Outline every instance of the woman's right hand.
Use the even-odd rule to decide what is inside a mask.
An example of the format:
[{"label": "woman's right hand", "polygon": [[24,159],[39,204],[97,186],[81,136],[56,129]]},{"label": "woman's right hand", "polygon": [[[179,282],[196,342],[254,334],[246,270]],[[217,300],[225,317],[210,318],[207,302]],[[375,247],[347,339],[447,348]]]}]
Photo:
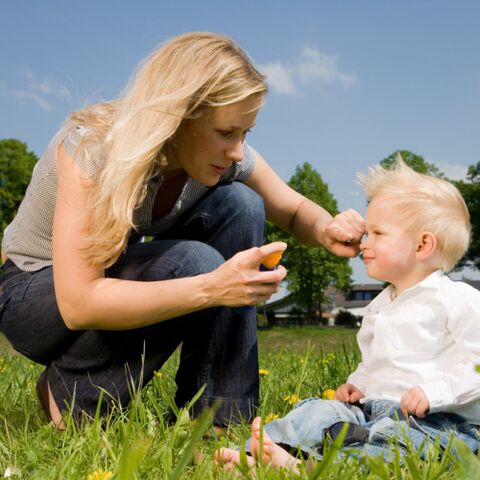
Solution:
[{"label": "woman's right hand", "polygon": [[281,282],[285,277],[287,273],[286,269],[280,265],[273,271],[259,271],[260,264],[265,257],[275,252],[282,252],[287,248],[287,244],[283,242],[274,242],[260,247],[256,247],[240,252],[235,255],[214,271],[205,275],[208,279],[206,288],[210,299],[210,306],[233,306],[254,305],[266,301],[270,296],[278,291]]}]

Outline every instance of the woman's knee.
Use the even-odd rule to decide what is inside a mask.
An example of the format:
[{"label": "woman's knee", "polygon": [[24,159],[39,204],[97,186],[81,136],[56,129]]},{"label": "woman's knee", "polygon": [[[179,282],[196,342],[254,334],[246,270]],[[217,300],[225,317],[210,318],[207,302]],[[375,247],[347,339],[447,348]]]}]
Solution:
[{"label": "woman's knee", "polygon": [[265,210],[262,197],[246,185],[239,182],[233,182],[231,185],[231,192],[228,198],[238,215],[244,217],[247,221],[251,221],[259,224],[263,226],[265,221]]},{"label": "woman's knee", "polygon": [[160,257],[152,261],[144,277],[145,280],[159,280],[167,278],[178,278],[189,277],[213,271],[225,262],[223,256],[213,247],[203,242],[192,240],[182,240],[172,244],[168,251],[168,255]]},{"label": "woman's knee", "polygon": [[218,229],[225,234],[225,240],[230,246],[232,250],[237,251],[247,249],[254,246],[259,246],[264,243],[265,225],[265,210],[262,197],[247,186],[242,183],[234,182],[231,184],[219,187],[221,189],[226,187],[226,191],[219,192],[222,196],[218,208],[217,214],[222,223],[222,228]]}]

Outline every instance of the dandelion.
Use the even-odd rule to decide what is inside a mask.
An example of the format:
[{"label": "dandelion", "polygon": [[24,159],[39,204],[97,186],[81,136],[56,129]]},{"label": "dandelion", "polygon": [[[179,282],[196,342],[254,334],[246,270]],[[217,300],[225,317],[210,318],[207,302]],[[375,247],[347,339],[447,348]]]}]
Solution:
[{"label": "dandelion", "polygon": [[299,396],[294,393],[289,395],[288,394],[285,398],[284,396],[284,401],[291,405],[295,405],[299,400]]},{"label": "dandelion", "polygon": [[259,375],[262,376],[266,376],[270,374],[270,371],[269,370],[264,368],[260,368],[259,371]]},{"label": "dandelion", "polygon": [[271,413],[265,418],[264,424],[268,423],[271,422],[271,421],[279,418],[279,415]]},{"label": "dandelion", "polygon": [[326,389],[322,394],[322,398],[325,399],[330,400],[334,399],[334,398],[336,391],[332,389]]},{"label": "dandelion", "polygon": [[106,471],[102,469],[97,469],[97,470],[88,475],[87,480],[109,480],[113,475],[113,473],[109,471]]},{"label": "dandelion", "polygon": [[331,352],[330,352],[321,360],[321,364],[325,366],[328,365],[335,360],[335,353]]}]

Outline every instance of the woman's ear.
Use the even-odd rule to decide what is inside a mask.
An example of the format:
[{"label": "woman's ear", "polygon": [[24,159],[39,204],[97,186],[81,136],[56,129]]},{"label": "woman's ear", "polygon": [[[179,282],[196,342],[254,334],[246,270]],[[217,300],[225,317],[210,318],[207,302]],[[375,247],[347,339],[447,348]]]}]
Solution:
[{"label": "woman's ear", "polygon": [[435,253],[437,246],[437,240],[435,235],[432,232],[426,231],[420,234],[416,248],[416,257],[418,261],[424,261],[428,259],[432,255]]}]

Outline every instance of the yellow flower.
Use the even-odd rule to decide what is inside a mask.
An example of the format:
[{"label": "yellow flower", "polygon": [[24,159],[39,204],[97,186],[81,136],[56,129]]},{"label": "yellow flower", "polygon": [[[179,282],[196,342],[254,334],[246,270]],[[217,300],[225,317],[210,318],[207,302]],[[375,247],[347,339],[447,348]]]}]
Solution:
[{"label": "yellow flower", "polygon": [[271,422],[271,421],[279,418],[279,415],[271,413],[266,417],[264,422],[265,424]]},{"label": "yellow flower", "polygon": [[97,469],[97,470],[88,475],[87,480],[109,480],[113,475],[113,473],[109,471],[106,471],[102,469]]},{"label": "yellow flower", "polygon": [[336,391],[332,389],[327,389],[323,392],[322,397],[324,399],[332,400],[334,398]]},{"label": "yellow flower", "polygon": [[269,370],[264,368],[260,368],[259,371],[259,375],[264,376],[271,374]]},{"label": "yellow flower", "polygon": [[284,401],[291,405],[296,405],[294,404],[298,403],[299,399],[298,395],[294,394],[286,395],[288,396],[284,397]]},{"label": "yellow flower", "polygon": [[335,360],[335,354],[331,352],[332,353],[328,353],[321,361],[321,364],[324,365],[328,365]]}]

